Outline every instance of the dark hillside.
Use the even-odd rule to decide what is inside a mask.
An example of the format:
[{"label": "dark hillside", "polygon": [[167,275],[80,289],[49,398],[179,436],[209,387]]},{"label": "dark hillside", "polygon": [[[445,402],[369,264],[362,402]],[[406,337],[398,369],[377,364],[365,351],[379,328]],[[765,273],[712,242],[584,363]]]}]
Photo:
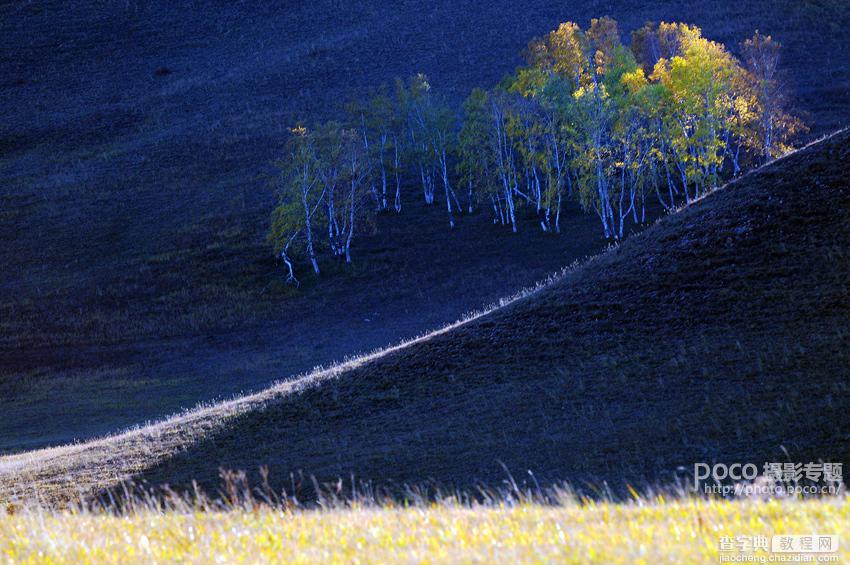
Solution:
[{"label": "dark hillside", "polygon": [[[530,226],[518,239],[495,230],[481,232],[486,217],[465,218],[456,234],[448,234],[440,209],[423,216],[412,188],[402,218],[383,218],[380,234],[355,241],[356,268],[331,274],[319,291],[313,282],[297,296],[283,286],[264,239],[273,198],[269,164],[282,148],[284,130],[297,118],[319,119],[340,113],[342,102],[383,81],[423,71],[456,102],[475,85],[491,85],[516,66],[527,41],[569,18],[582,22],[605,13],[618,18],[625,33],[650,19],[687,20],[703,27],[707,36],[734,46],[757,28],[784,43],[786,76],[794,99],[817,135],[834,129],[850,116],[850,64],[847,59],[850,6],[841,0],[658,1],[649,4],[630,0],[551,2],[414,1],[357,3],[323,0],[312,2],[62,2],[49,1],[0,3],[0,241],[0,409],[0,448],[3,452],[92,437],[210,399],[269,384],[272,380],[431,329],[604,247],[592,218],[572,214],[560,239],[545,239]],[[410,227],[420,228],[422,236],[408,240]]]},{"label": "dark hillside", "polygon": [[[732,185],[594,261],[554,287],[486,317],[277,402],[259,413],[248,413],[216,435],[144,474],[153,481],[176,483],[200,476],[213,485],[218,467],[250,469],[267,462],[276,476],[303,469],[324,479],[351,475],[373,481],[417,482],[425,479],[468,486],[473,478],[492,482],[504,477],[497,459],[519,474],[531,468],[539,478],[621,482],[671,479],[676,467],[699,461],[784,461],[783,446],[791,461],[850,461],[847,407],[850,403],[850,173],[850,135],[845,134]],[[209,465],[207,475],[200,474],[199,462]]]},{"label": "dark hillside", "polygon": [[[284,290],[281,273],[269,262],[239,266],[250,252],[265,256],[265,248],[241,250],[230,239],[217,240],[204,254],[218,264],[230,265],[247,279],[234,282],[244,295],[219,294],[208,304],[187,296],[186,285],[227,285],[229,275],[211,267],[195,273],[179,253],[147,260],[146,300],[120,302],[135,318],[144,316],[145,308],[158,307],[171,310],[163,316],[213,317],[232,307],[244,315],[244,326],[180,337],[169,324],[160,329],[160,337],[132,340],[121,334],[128,319],[119,315],[98,317],[113,330],[99,334],[105,343],[79,344],[73,341],[7,349],[3,362],[7,377],[0,379],[0,410],[8,416],[0,425],[0,449],[18,450],[58,444],[104,434],[154,418],[162,418],[198,402],[261,388],[276,380],[429,331],[546,277],[561,265],[568,265],[602,249],[607,243],[599,236],[596,219],[571,206],[563,220],[571,233],[562,237],[546,237],[530,228],[515,235],[490,223],[490,216],[481,212],[463,219],[452,233],[446,227],[444,209],[429,209],[412,193],[403,215],[378,217],[378,233],[363,237],[352,267],[327,263],[321,281],[304,275],[301,291]],[[257,297],[279,321],[261,322],[250,301]],[[103,302],[94,301],[83,308],[103,312]]]},{"label": "dark hillside", "polygon": [[606,481],[613,485],[673,480],[676,468],[697,462],[850,461],[847,406],[850,401],[850,302],[847,294],[850,283],[850,176],[845,165],[850,157],[850,133],[845,131],[731,184],[584,265],[550,287],[479,318],[395,350],[239,402],[91,444],[0,459],[0,483],[7,493],[34,483],[48,493],[64,492],[70,480],[82,488],[107,486],[127,476],[182,485],[195,478],[214,489],[220,466],[253,470],[268,463],[273,479],[288,480],[290,472],[314,473],[322,481],[351,475],[380,484],[434,481],[442,485],[470,486],[478,480],[492,484],[505,478],[500,461],[520,477],[530,468],[539,480]]}]

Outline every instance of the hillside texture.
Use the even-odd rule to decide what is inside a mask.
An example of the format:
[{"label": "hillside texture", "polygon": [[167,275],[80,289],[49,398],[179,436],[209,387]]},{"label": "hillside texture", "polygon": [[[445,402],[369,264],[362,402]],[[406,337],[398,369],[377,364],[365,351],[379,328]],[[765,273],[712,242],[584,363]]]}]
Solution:
[{"label": "hillside texture", "polygon": [[96,491],[128,478],[186,486],[193,479],[214,490],[220,468],[255,470],[266,464],[276,484],[290,484],[290,474],[315,475],[320,482],[352,477],[386,486],[431,482],[447,488],[499,483],[506,478],[504,466],[521,479],[529,469],[541,483],[565,479],[577,484],[669,483],[676,479],[676,468],[697,462],[850,461],[847,406],[850,401],[850,172],[850,133],[844,131],[732,183],[571,272],[553,285],[494,311],[401,347],[290,383],[261,394],[99,442],[0,459],[0,491],[6,497],[36,490],[51,498]]},{"label": "hillside texture", "polygon": [[0,370],[0,452],[6,453],[94,437],[210,400],[267,386],[271,381],[433,329],[605,247],[593,219],[569,207],[561,237],[544,238],[531,224],[517,238],[491,227],[487,213],[461,218],[457,233],[448,233],[442,211],[424,209],[419,193],[406,185],[404,214],[379,219],[379,232],[355,240],[353,270],[328,265],[319,292],[309,276],[300,295],[285,287],[264,238],[274,197],[271,161],[280,156],[286,128],[296,121],[340,116],[343,102],[395,77],[426,72],[438,90],[457,103],[475,86],[491,86],[519,63],[526,42],[569,19],[584,23],[605,13],[618,19],[625,34],[651,19],[684,20],[703,27],[705,34],[734,48],[757,28],[784,44],[783,70],[793,102],[817,135],[834,130],[850,116],[850,65],[847,58],[850,6],[841,0],[657,1],[650,5],[629,0],[562,2],[415,1],[354,3],[325,0],[309,2],[69,2],[0,2],[0,240]]}]

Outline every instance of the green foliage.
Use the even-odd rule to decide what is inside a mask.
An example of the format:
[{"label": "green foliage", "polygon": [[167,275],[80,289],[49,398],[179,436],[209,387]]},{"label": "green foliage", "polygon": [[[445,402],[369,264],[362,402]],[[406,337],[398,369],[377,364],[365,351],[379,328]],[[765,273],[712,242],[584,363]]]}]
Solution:
[{"label": "green foliage", "polygon": [[489,106],[490,102],[488,93],[481,89],[474,89],[464,103],[463,108],[463,122],[458,138],[458,156],[456,171],[460,179],[461,186],[470,186],[470,195],[474,194],[471,187],[478,187],[479,191],[477,199],[480,200],[484,194],[488,194],[495,185],[495,178],[491,177],[494,169],[492,161],[492,153],[489,149],[491,125],[491,120]]},{"label": "green foliage", "polygon": [[305,216],[303,211],[302,190],[306,190],[308,201],[314,204],[317,169],[317,158],[312,134],[301,125],[290,130],[290,137],[286,145],[285,156],[274,163],[279,170],[280,183],[278,193],[278,203],[272,213],[271,226],[268,238],[273,247],[275,254],[279,254],[289,245],[289,254],[299,254],[302,242],[298,235],[305,229]]}]

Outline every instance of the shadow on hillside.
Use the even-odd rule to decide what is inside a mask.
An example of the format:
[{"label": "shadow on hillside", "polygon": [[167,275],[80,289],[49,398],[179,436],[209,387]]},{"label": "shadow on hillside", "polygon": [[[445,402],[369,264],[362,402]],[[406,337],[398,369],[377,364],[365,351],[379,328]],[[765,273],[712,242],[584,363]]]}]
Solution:
[{"label": "shadow on hillside", "polygon": [[850,344],[848,337],[850,273],[848,215],[850,211],[850,134],[845,132],[733,184],[637,236],[543,292],[449,332],[391,354],[245,414],[214,435],[189,447],[139,476],[153,484],[188,485],[192,479],[215,491],[219,468],[249,470],[268,465],[274,486],[290,488],[292,474],[314,475],[320,483],[354,478],[380,486],[431,483],[448,489],[500,484],[507,478],[503,465],[520,481],[530,481],[529,469],[542,485],[566,479],[576,485],[671,483],[682,466],[690,473],[694,462],[786,462],[849,462]]}]

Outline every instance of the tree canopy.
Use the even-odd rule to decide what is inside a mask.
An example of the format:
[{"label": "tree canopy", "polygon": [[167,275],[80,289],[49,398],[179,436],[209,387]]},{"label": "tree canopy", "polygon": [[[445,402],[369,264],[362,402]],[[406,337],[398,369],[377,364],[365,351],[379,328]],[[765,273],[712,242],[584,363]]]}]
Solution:
[{"label": "tree canopy", "polygon": [[631,33],[630,44],[623,44],[616,20],[606,17],[592,20],[586,29],[571,21],[528,44],[524,64],[491,89],[474,88],[460,109],[448,104],[423,73],[396,82],[393,89],[382,87],[348,105],[348,121],[293,128],[284,158],[277,163],[281,171],[280,203],[273,213],[270,238],[291,282],[297,282],[292,261],[307,261],[318,275],[321,253],[351,262],[351,240],[372,214],[402,211],[402,179],[419,183],[426,205],[443,199],[450,229],[462,215],[490,211],[494,223],[520,230],[519,209],[525,209],[544,232],[561,232],[561,206],[571,198],[598,217],[604,238],[624,238],[627,225],[645,223],[647,200],[652,194],[667,211],[704,195],[728,179],[790,151],[792,139],[806,127],[789,112],[780,77],[780,44],[757,32],[740,45],[741,60],[721,44],[705,38],[698,27],[682,23],[649,23]]}]

